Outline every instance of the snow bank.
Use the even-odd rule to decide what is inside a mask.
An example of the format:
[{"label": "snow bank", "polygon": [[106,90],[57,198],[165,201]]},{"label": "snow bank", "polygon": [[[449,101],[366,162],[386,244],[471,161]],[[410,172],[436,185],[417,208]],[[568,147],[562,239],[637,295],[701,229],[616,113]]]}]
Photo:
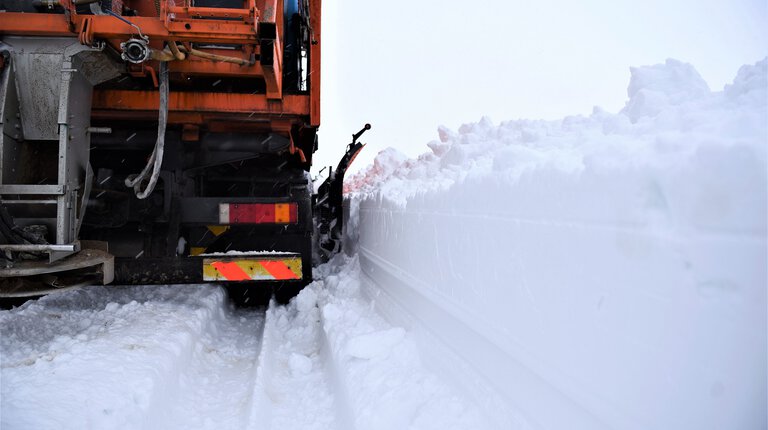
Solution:
[{"label": "snow bank", "polygon": [[284,307],[276,307],[273,302],[267,311],[255,391],[256,395],[252,415],[257,418],[252,429],[319,430],[345,428],[336,412],[337,403],[325,371],[322,353],[321,330],[319,322],[319,311],[308,293]]},{"label": "snow bank", "polygon": [[[461,126],[457,132],[440,127],[440,140],[429,143],[430,152],[411,160],[391,149],[383,152],[368,170],[346,181],[350,199],[349,242],[358,250],[365,285],[379,307],[394,319],[411,320],[413,332],[443,341],[418,343],[452,351],[468,366],[465,377],[445,366],[443,370],[477,393],[482,391],[471,381],[479,377],[535,428],[709,429],[766,428],[766,196],[766,158],[768,146],[767,78],[768,58],[755,64],[741,67],[732,85],[713,93],[692,66],[671,59],[661,65],[632,68],[626,108],[614,115],[596,107],[590,117],[574,116],[558,121],[514,120],[495,125],[488,119]],[[423,346],[425,356],[446,355]]]}]

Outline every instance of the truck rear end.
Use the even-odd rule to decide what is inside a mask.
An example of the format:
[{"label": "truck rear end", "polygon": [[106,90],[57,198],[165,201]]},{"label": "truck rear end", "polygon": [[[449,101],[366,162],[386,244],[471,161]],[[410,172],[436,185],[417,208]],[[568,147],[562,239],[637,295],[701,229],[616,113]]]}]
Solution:
[{"label": "truck rear end", "polygon": [[[1,135],[0,216],[0,276],[4,292],[33,275],[42,285],[65,286],[96,276],[101,283],[183,283],[208,281],[242,283],[290,297],[312,279],[313,191],[308,173],[317,144],[317,131],[320,124],[320,0],[58,0],[22,1],[0,0],[0,89]],[[76,257],[85,261],[73,270],[62,270],[60,266]],[[81,252],[86,249],[94,258],[90,259]]]}]

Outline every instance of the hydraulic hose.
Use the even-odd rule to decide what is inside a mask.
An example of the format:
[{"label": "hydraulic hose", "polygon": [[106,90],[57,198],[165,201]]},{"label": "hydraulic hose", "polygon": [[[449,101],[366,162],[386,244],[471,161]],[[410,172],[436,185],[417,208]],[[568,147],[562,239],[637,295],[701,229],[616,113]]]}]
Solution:
[{"label": "hydraulic hose", "polygon": [[175,41],[168,41],[168,46],[173,54],[176,60],[184,60],[187,56],[179,50],[178,46]]},{"label": "hydraulic hose", "polygon": [[[160,62],[159,71],[159,84],[160,104],[159,109],[158,132],[156,143],[147,165],[144,168],[138,175],[130,175],[125,181],[125,185],[133,188],[137,198],[144,199],[152,193],[158,180],[163,159],[164,143],[168,114],[169,79],[167,62]],[[141,191],[141,184],[147,177],[151,170],[151,175],[148,183],[145,189]]]},{"label": "hydraulic hose", "polygon": [[225,56],[210,53],[192,48],[188,49],[183,45],[178,47],[181,51],[190,55],[195,56],[206,59],[216,62],[222,62],[235,64],[243,66],[249,66],[254,65],[249,61],[241,58]]}]

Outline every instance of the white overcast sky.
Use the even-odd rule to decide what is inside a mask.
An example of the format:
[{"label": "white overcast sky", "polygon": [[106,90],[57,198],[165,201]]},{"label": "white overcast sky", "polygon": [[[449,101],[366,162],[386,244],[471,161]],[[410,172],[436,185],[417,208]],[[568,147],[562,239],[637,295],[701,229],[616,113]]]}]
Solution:
[{"label": "white overcast sky", "polygon": [[768,55],[768,0],[586,0],[579,2],[549,0],[523,1],[491,0],[456,1],[434,0],[323,0],[322,122],[314,172],[324,165],[335,165],[353,134],[367,121],[374,127],[361,140],[369,143],[352,168],[356,171],[371,162],[379,151],[392,146],[412,157],[428,150],[426,143],[437,138],[437,126],[444,125],[455,130],[463,123],[478,121],[484,114],[497,123],[515,118],[555,119],[574,114],[590,114],[594,105],[615,113],[624,106],[629,78],[629,67],[661,63],[669,57],[693,64],[714,91],[731,82],[741,64],[754,63]]}]

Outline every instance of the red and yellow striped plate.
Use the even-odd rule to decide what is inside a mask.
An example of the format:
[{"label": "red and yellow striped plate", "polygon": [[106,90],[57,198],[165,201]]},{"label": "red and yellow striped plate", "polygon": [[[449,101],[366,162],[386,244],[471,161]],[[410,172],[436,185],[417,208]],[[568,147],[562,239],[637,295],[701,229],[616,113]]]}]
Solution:
[{"label": "red and yellow striped plate", "polygon": [[222,258],[208,257],[203,259],[203,281],[265,281],[288,280],[302,280],[302,262],[300,256],[265,256],[243,256]]}]

